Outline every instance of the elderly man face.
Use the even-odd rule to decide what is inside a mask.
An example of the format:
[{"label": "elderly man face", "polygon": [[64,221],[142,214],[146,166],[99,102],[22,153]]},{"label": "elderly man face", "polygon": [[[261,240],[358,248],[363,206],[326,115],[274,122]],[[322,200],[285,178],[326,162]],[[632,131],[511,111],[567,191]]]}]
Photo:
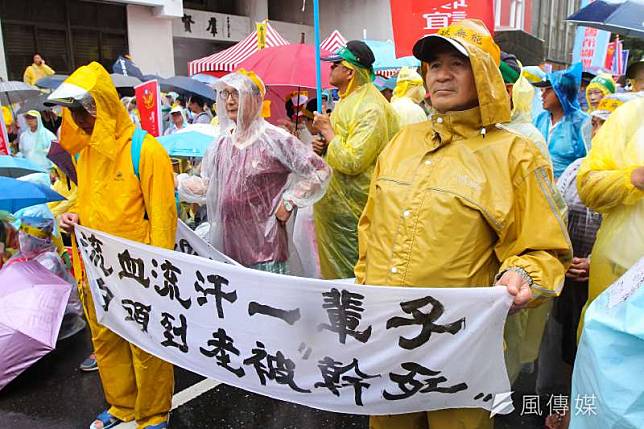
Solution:
[{"label": "elderly man face", "polygon": [[461,54],[452,47],[448,46],[442,46],[437,48],[427,62],[426,85],[432,101],[432,105],[439,113],[446,113],[450,111],[460,111],[472,108],[478,105],[478,97],[473,72],[469,59]]}]

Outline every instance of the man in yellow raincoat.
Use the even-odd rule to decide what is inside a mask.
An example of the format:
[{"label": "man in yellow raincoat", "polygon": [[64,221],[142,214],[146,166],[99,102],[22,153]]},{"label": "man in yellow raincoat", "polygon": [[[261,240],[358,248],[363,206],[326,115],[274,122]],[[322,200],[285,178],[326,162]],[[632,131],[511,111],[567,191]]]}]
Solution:
[{"label": "man in yellow raincoat", "polygon": [[363,41],[351,41],[335,55],[324,60],[333,62],[330,78],[330,83],[338,88],[341,99],[333,111],[330,118],[324,114],[316,114],[314,125],[323,137],[323,141],[314,140],[314,148],[326,150],[325,160],[334,171],[326,195],[315,205],[314,214],[322,278],[326,279],[353,278],[353,269],[358,257],[357,222],[366,202],[370,179],[377,157],[399,128],[397,116],[387,101],[372,83],[374,74],[372,68],[375,58],[370,48]]},{"label": "man in yellow raincoat", "polygon": [[[602,222],[590,257],[588,306],[596,297],[621,276],[644,255],[644,121],[644,97],[639,97],[620,106],[611,114],[592,140],[591,150],[582,163],[577,176],[577,185],[580,198],[585,205],[602,214]],[[582,333],[583,313],[578,333]]]},{"label": "man in yellow raincoat", "polygon": [[[435,112],[428,121],[406,127],[390,142],[380,155],[374,171],[367,203],[359,224],[359,261],[355,268],[356,280],[360,284],[412,287],[483,287],[495,284],[504,286],[513,297],[512,313],[529,304],[535,305],[557,294],[563,283],[565,270],[571,259],[570,241],[558,206],[563,203],[553,190],[551,165],[535,145],[522,136],[497,127],[497,123],[510,121],[510,103],[499,68],[499,49],[481,21],[467,19],[440,30],[438,35],[427,36],[416,43],[413,52],[425,65],[427,86]],[[434,411],[390,416],[371,416],[370,429],[485,429],[494,427],[488,411],[481,409],[446,409]]]},{"label": "man in yellow raincoat", "polygon": [[30,85],[34,85],[39,79],[52,75],[56,72],[52,68],[47,65],[44,60],[40,54],[36,53],[33,57],[33,64],[27,67],[24,72],[23,77],[24,82]]},{"label": "man in yellow raincoat", "polygon": [[415,123],[422,122],[427,120],[427,115],[420,105],[426,94],[422,78],[413,68],[403,67],[398,75],[397,81],[391,101],[391,106],[397,113],[400,125],[403,126]]},{"label": "man in yellow raincoat", "polygon": [[[145,136],[141,149],[137,177],[131,151],[131,142],[135,128],[121,102],[108,74],[100,64],[94,62],[77,70],[47,98],[51,103],[62,105],[70,109],[73,121],[64,120],[61,132],[61,145],[73,155],[79,154],[77,165],[78,190],[76,205],[61,217],[61,227],[69,232],[76,223],[121,237],[155,246],[171,249],[174,244],[177,219],[172,168],[168,155],[160,144],[149,134]],[[159,429],[167,427],[174,381],[172,365],[149,354],[118,336],[97,322],[91,294],[86,281],[82,281],[81,294],[92,333],[92,339],[105,396],[110,408],[99,415],[89,428],[99,429],[113,426],[121,421],[136,420],[138,428]]]}]

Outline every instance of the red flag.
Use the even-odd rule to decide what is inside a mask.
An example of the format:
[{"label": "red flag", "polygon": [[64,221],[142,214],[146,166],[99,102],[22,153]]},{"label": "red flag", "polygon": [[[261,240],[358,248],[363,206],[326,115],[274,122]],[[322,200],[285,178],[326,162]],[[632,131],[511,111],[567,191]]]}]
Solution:
[{"label": "red flag", "polygon": [[493,0],[390,0],[393,32],[396,49],[396,56],[400,57],[412,55],[412,49],[415,42],[423,36],[435,33],[441,28],[466,18],[476,18],[482,20],[493,35],[494,23]]},{"label": "red flag", "polygon": [[135,87],[135,95],[142,128],[154,136],[157,137],[161,135],[163,131],[162,127],[161,104],[159,84],[157,80],[150,80]]},{"label": "red flag", "polygon": [[4,120],[4,114],[0,108],[0,155],[10,155],[9,148],[10,145],[7,131]]}]

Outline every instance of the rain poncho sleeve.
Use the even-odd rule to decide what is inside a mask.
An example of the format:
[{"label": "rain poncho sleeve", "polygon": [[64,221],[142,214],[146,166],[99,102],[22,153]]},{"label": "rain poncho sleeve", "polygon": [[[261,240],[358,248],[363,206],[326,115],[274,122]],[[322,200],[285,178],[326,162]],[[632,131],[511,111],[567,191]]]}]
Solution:
[{"label": "rain poncho sleeve", "polygon": [[[505,227],[500,231],[499,238],[494,250],[498,258],[502,262],[499,274],[511,268],[521,268],[529,275],[533,282],[531,287],[533,295],[531,306],[539,305],[546,299],[559,295],[564,282],[565,269],[570,264],[572,253],[565,220],[562,216],[565,212],[565,204],[560,194],[553,185],[554,181],[550,169],[542,167],[532,167],[521,172],[522,174],[515,181],[513,207],[504,223]],[[536,225],[533,216],[535,212],[545,214]]]},{"label": "rain poncho sleeve", "polygon": [[154,246],[172,249],[175,243],[176,222],[172,224],[172,220],[176,218],[176,203],[173,193],[174,185],[172,165],[166,151],[149,133],[145,138],[141,153],[140,164],[140,183],[146,211],[150,224],[150,244]]},{"label": "rain poncho sleeve", "polygon": [[354,80],[349,86],[356,88],[351,92],[344,95],[331,114],[331,121],[335,134],[327,149],[326,160],[334,173],[325,196],[315,207],[314,215],[315,219],[322,276],[327,279],[346,278],[353,278],[353,269],[358,257],[357,223],[365,205],[372,171],[380,153],[399,128],[397,115],[386,100],[371,83],[367,70],[357,69]]},{"label": "rain poncho sleeve", "polygon": [[72,211],[76,202],[78,190],[76,185],[66,176],[61,171],[57,169],[58,175],[59,176],[55,183],[52,185],[52,189],[65,197],[65,200],[48,203],[48,206],[55,218],[57,218],[63,214]]},{"label": "rain poncho sleeve", "polygon": [[640,97],[621,106],[611,114],[595,136],[588,156],[583,162],[578,173],[577,184],[580,197],[584,204],[602,214],[603,218],[592,253],[590,270],[589,303],[619,277],[644,254],[644,192],[632,184],[631,175],[635,169],[644,166],[644,128],[642,120],[644,116],[644,98]]}]

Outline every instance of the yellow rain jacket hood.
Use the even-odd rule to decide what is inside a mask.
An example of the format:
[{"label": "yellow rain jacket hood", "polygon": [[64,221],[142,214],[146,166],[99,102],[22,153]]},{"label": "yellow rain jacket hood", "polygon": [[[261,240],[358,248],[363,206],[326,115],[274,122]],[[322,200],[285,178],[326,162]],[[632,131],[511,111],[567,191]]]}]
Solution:
[{"label": "yellow rain jacket hood", "polygon": [[592,140],[591,150],[581,165],[576,179],[580,198],[584,204],[602,214],[602,222],[592,252],[590,271],[588,303],[592,302],[596,297],[621,276],[644,255],[644,192],[632,185],[631,176],[634,170],[644,165],[644,124],[642,120],[644,113],[644,97],[639,97],[622,105],[611,114]]},{"label": "yellow rain jacket hood", "polygon": [[343,65],[354,70],[354,76],[347,89],[331,114],[331,123],[335,133],[335,138],[329,142],[325,159],[334,172],[325,196],[316,204],[314,212],[322,276],[328,279],[353,277],[353,268],[357,260],[357,222],[366,202],[372,172],[378,155],[399,128],[397,116],[387,101],[372,83],[369,70],[355,66],[343,60]]},{"label": "yellow rain jacket hood", "polygon": [[64,115],[61,133],[61,145],[73,155],[79,154],[77,165],[78,187],[77,204],[70,211],[78,213],[82,225],[125,238],[169,249],[174,247],[177,214],[175,205],[173,172],[170,160],[166,152],[152,135],[146,135],[141,150],[139,167],[140,179],[135,175],[131,152],[131,139],[135,128],[121,102],[108,74],[100,64],[94,62],[76,70],[65,82],[86,90],[93,98],[96,108],[96,118],[93,134],[89,136],[76,126],[68,112]]},{"label": "yellow rain jacket hood", "polygon": [[553,189],[552,170],[548,161],[532,143],[522,136],[497,127],[497,123],[510,121],[510,103],[498,66],[490,55],[477,46],[463,41],[472,67],[480,105],[469,110],[433,114],[429,121],[406,127],[396,135],[379,156],[370,187],[369,198],[359,224],[359,261],[355,269],[356,281],[362,284],[437,287],[477,287],[494,285],[496,276],[510,268],[523,269],[533,281],[534,304],[559,293],[563,284],[565,270],[571,259],[571,246],[562,214],[564,202]]},{"label": "yellow rain jacket hood", "polygon": [[423,101],[426,93],[423,83],[423,79],[414,69],[405,67],[399,73],[391,101],[392,108],[396,111],[401,126],[407,125],[420,122],[427,120],[427,116],[425,112],[419,104]]}]

